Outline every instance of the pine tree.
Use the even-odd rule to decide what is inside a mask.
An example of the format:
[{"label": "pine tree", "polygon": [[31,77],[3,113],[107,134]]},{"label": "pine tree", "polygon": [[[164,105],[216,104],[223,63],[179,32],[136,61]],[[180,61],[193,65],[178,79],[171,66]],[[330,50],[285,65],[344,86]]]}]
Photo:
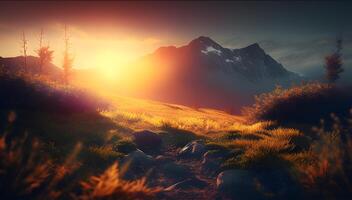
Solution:
[{"label": "pine tree", "polygon": [[65,24],[64,33],[64,46],[65,44],[64,51],[63,65],[64,73],[64,83],[67,84],[69,83],[69,77],[71,70],[73,66],[73,59],[71,55],[69,53],[69,38],[67,32],[67,27]]},{"label": "pine tree", "polygon": [[39,47],[37,51],[36,49],[36,52],[39,58],[39,61],[40,73],[42,73],[42,67],[46,64],[51,62],[53,58],[53,55],[54,51],[52,50],[50,50],[50,46],[49,45],[43,46],[43,28],[41,31],[39,43]]},{"label": "pine tree", "polygon": [[23,55],[24,61],[23,63],[25,72],[27,72],[27,51],[28,45],[27,47],[27,42],[24,30],[22,33],[22,37],[21,41],[22,43],[22,47],[21,45]]},{"label": "pine tree", "polygon": [[326,67],[325,65],[326,72],[326,76],[327,80],[331,83],[335,83],[340,77],[340,73],[341,73],[344,71],[342,67],[342,56],[341,52],[342,48],[342,40],[341,38],[337,38],[336,41],[336,51],[332,54],[325,57],[325,61]]}]

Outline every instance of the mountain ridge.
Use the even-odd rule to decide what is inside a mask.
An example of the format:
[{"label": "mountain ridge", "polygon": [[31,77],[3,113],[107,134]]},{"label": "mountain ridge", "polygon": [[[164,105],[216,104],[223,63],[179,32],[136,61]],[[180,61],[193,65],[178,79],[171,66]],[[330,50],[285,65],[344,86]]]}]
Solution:
[{"label": "mountain ridge", "polygon": [[[178,47],[172,46],[163,46],[158,48],[154,53],[161,55],[169,54],[173,52],[187,48],[190,48],[190,51],[200,52],[208,56],[216,56],[223,57],[225,62],[221,63],[223,65],[234,65],[233,68],[240,73],[244,74],[248,78],[251,80],[257,80],[263,78],[263,74],[257,74],[252,71],[258,71],[259,69],[252,66],[249,67],[247,66],[252,64],[247,62],[248,56],[253,58],[254,57],[258,57],[263,59],[264,63],[276,68],[276,72],[269,69],[268,70],[266,75],[268,75],[272,78],[280,78],[280,76],[289,76],[298,78],[299,75],[286,69],[281,63],[279,63],[269,55],[262,49],[258,43],[254,43],[245,47],[236,49],[232,49],[223,47],[218,43],[213,40],[209,37],[204,36],[200,36],[197,38],[192,40],[186,45]],[[247,59],[243,62],[240,60],[244,58]],[[254,69],[247,72],[246,69]],[[264,68],[259,70],[265,70]],[[255,73],[253,74],[247,74],[249,73]],[[218,60],[217,62],[222,62]]]},{"label": "mountain ridge", "polygon": [[258,43],[254,43],[245,47],[236,49],[225,48],[209,37],[201,36],[192,40],[185,45],[177,47],[173,46],[166,46],[160,47],[153,52],[143,57],[138,63],[158,64],[154,67],[154,71],[168,69],[172,72],[170,77],[165,81],[160,83],[146,98],[193,106],[210,107],[218,109],[235,110],[239,111],[238,107],[253,103],[254,95],[270,91],[278,85],[287,87],[293,83],[303,80],[299,75],[286,69],[283,65],[279,63],[262,49]]}]

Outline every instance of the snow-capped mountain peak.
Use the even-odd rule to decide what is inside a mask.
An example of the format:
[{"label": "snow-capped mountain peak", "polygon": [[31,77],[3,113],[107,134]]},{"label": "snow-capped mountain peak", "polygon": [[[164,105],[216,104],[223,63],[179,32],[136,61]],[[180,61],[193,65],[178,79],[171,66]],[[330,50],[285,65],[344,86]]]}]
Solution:
[{"label": "snow-capped mountain peak", "polygon": [[207,46],[206,49],[200,51],[203,53],[207,55],[211,53],[212,53],[216,54],[220,56],[222,53],[222,51],[214,48],[213,46]]},{"label": "snow-capped mountain peak", "polygon": [[[223,108],[236,102],[239,105],[244,102],[249,103],[248,98],[252,98],[253,95],[273,89],[277,85],[287,86],[293,81],[301,81],[300,77],[296,74],[287,70],[269,55],[256,43],[243,48],[235,49],[225,48],[210,38],[202,36],[193,40],[186,45],[179,47],[161,47],[155,52],[147,56],[141,63],[148,63],[148,60],[157,63],[154,70],[170,70],[171,75],[163,82],[158,84],[154,91],[148,97],[156,97],[160,100],[162,100],[189,105],[197,104],[197,106]],[[172,94],[167,93],[172,90]]]}]

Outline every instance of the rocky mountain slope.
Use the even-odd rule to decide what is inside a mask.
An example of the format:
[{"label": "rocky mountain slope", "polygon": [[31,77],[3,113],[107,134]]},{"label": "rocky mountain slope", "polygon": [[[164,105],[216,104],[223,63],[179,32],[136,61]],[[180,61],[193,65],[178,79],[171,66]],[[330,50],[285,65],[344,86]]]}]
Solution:
[{"label": "rocky mountain slope", "polygon": [[147,96],[149,98],[199,107],[210,107],[224,109],[232,111],[238,111],[240,106],[251,103],[254,95],[272,90],[277,85],[287,86],[302,79],[300,76],[286,69],[269,55],[256,43],[240,49],[231,49],[223,47],[208,37],[202,36],[193,40],[187,45],[179,47],[172,46],[159,48],[155,52],[144,57],[139,61],[139,65],[154,65],[154,71],[168,71],[168,78],[153,88]]}]

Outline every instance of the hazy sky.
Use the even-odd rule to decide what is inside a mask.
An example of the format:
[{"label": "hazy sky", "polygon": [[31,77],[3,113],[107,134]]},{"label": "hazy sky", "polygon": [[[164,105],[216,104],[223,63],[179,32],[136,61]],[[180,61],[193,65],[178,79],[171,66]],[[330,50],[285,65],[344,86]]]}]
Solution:
[{"label": "hazy sky", "polygon": [[15,2],[10,2],[0,2],[0,56],[14,56],[20,54],[20,40],[22,29],[26,33],[29,43],[29,53],[34,55],[34,49],[37,48],[40,29],[43,28],[45,32],[45,39],[55,51],[55,64],[61,65],[62,55],[63,25],[68,24],[71,38],[71,50],[75,57],[75,67],[95,67],[105,60],[103,64],[110,65],[135,59],[147,53],[151,53],[160,46],[171,45],[180,46],[201,35],[209,36],[223,46],[233,48],[243,47],[252,43],[258,42],[266,51],[290,70],[308,74],[323,64],[323,57],[333,50],[335,36],[342,33],[344,40],[344,53],[345,63],[351,63],[352,58],[351,45],[352,27],[350,22],[352,18],[352,4],[346,1],[332,2],[217,2],[148,2],[136,1],[114,2],[110,1],[104,2],[75,2]]}]

